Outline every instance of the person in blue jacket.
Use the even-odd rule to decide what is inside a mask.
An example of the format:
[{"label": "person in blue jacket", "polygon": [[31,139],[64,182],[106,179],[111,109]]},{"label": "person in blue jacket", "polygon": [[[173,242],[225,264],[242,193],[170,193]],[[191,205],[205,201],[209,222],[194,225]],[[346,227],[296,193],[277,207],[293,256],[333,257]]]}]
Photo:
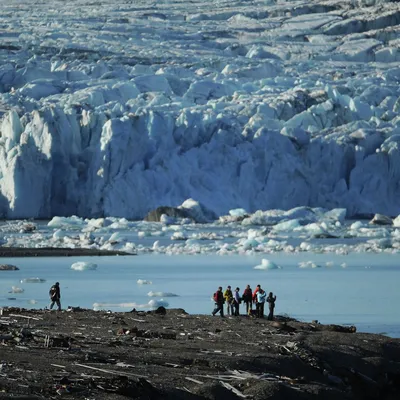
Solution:
[{"label": "person in blue jacket", "polygon": [[263,318],[264,316],[264,307],[266,299],[266,293],[261,287],[257,293],[257,300],[256,304],[257,316],[259,318]]}]

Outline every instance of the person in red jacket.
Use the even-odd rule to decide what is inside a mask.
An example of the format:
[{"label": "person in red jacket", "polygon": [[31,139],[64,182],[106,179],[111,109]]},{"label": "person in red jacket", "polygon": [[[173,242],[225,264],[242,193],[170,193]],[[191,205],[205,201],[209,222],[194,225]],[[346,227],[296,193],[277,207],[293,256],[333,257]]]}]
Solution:
[{"label": "person in red jacket", "polygon": [[257,286],[253,293],[252,299],[253,303],[257,303],[257,294],[261,288],[261,285],[260,284],[258,285]]}]

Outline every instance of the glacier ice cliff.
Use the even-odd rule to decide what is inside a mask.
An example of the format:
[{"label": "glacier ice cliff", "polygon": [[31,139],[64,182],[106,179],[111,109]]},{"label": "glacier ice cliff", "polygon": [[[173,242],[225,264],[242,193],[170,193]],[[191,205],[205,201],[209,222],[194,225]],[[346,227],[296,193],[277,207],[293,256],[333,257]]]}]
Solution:
[{"label": "glacier ice cliff", "polygon": [[140,219],[157,206],[178,206],[191,197],[219,216],[241,207],[249,212],[274,208],[289,209],[299,206],[347,208],[347,215],[378,213],[400,215],[400,66],[400,3],[387,1],[359,1],[349,2],[318,1],[216,2],[208,0],[191,3],[175,0],[155,4],[147,0],[138,1],[62,3],[25,1],[23,6],[13,0],[3,6],[0,55],[0,215],[5,218],[49,218],[55,215],[112,216]]}]

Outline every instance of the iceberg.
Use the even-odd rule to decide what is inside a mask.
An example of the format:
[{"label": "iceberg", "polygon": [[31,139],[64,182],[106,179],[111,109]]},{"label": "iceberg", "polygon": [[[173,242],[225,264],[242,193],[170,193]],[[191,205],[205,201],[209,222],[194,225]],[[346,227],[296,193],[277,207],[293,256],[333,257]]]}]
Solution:
[{"label": "iceberg", "polygon": [[160,307],[168,307],[169,305],[170,304],[162,299],[158,300],[153,299],[149,301],[148,306],[154,309]]},{"label": "iceberg", "polygon": [[95,270],[97,269],[97,264],[88,262],[76,262],[71,265],[71,269],[75,270],[76,271]]},{"label": "iceberg", "polygon": [[267,270],[280,269],[281,267],[271,261],[266,259],[262,259],[261,264],[258,265],[254,267],[254,269],[261,270]]},{"label": "iceberg", "polygon": [[313,269],[317,268],[321,268],[321,265],[318,264],[312,261],[303,261],[305,262],[301,262],[298,264],[299,268],[309,268]]},{"label": "iceberg", "polygon": [[152,281],[140,279],[138,279],[137,282],[137,284],[142,285],[151,285],[152,283]]},{"label": "iceberg", "polygon": [[179,295],[173,293],[167,292],[157,292],[151,291],[146,294],[150,297],[178,297]]},{"label": "iceberg", "polygon": [[24,289],[19,287],[13,286],[12,287],[10,293],[23,293],[24,291]]},{"label": "iceberg", "polygon": [[31,277],[33,278],[25,278],[21,280],[20,279],[20,283],[42,283],[46,282],[46,279],[35,277]]}]

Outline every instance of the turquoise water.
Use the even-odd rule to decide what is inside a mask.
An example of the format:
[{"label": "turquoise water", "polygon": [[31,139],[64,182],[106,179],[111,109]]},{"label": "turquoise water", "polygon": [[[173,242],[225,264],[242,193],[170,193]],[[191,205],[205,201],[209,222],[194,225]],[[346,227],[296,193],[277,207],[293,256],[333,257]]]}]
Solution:
[{"label": "turquoise water", "polygon": [[[94,303],[106,304],[103,308],[115,311],[125,311],[134,308],[130,303],[144,304],[155,297],[146,296],[149,291],[174,293],[180,297],[164,297],[171,307],[181,307],[190,313],[209,314],[213,307],[211,296],[219,285],[244,288],[249,283],[253,288],[260,283],[267,292],[272,291],[277,295],[276,312],[308,321],[317,319],[322,323],[353,324],[361,331],[386,334],[395,337],[400,337],[400,292],[397,287],[400,280],[400,269],[397,256],[385,254],[352,254],[340,256],[328,254],[280,254],[264,256],[283,268],[272,270],[254,270],[253,267],[261,263],[263,256],[217,256],[151,255],[104,257],[30,258],[2,259],[3,263],[16,264],[20,271],[0,271],[0,306],[12,306],[42,308],[48,305],[48,289],[56,281],[60,281],[63,307],[76,306],[92,308]],[[94,271],[73,271],[70,266],[77,261],[95,262],[99,267]],[[300,261],[312,261],[322,266],[321,268],[305,269],[297,267]],[[46,279],[46,283],[20,283],[21,279],[32,277]],[[8,293],[13,285],[24,289],[24,293]],[[138,278],[152,281],[152,285],[137,285]],[[37,304],[31,304],[30,300],[35,300]],[[346,268],[341,267],[343,263],[347,264]],[[324,266],[328,262],[330,267]]]}]

